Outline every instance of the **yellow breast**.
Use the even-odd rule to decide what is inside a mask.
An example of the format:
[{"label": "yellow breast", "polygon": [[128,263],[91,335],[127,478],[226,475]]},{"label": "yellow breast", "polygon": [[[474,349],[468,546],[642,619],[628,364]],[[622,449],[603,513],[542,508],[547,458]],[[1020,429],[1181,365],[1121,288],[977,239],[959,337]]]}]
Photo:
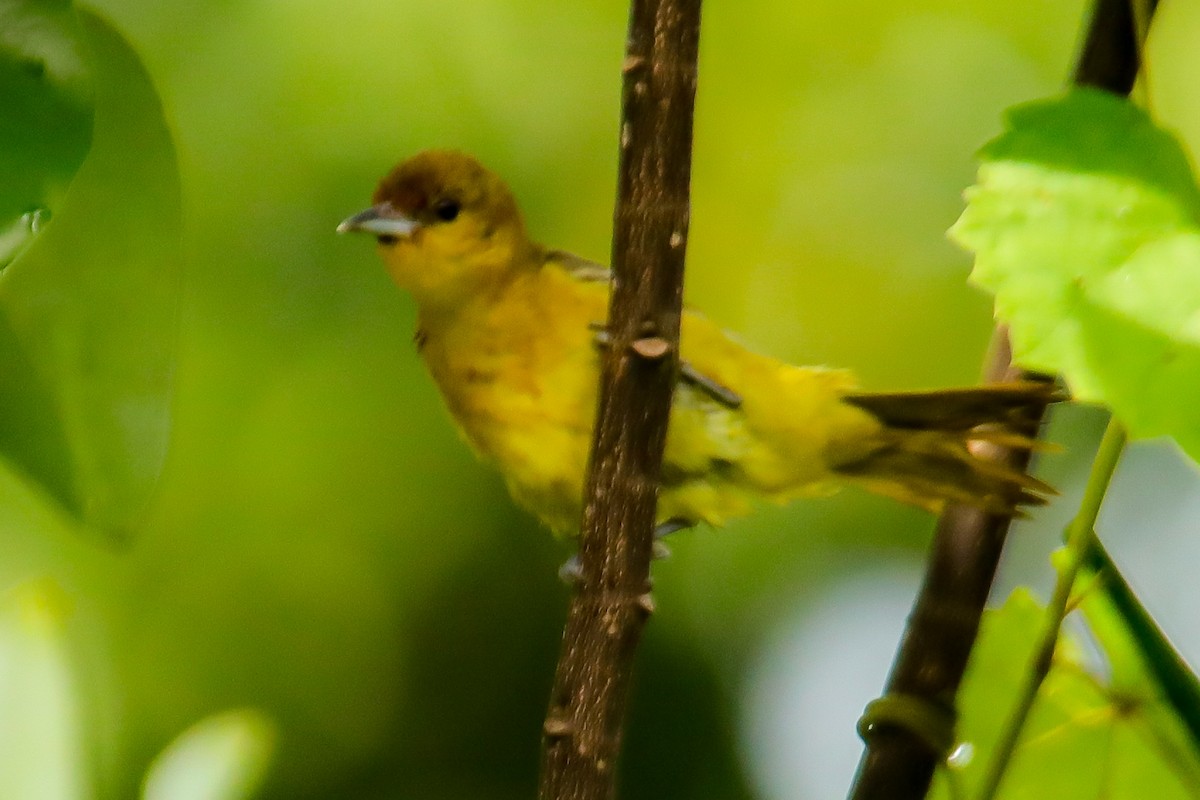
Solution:
[{"label": "yellow breast", "polygon": [[479,457],[498,466],[516,499],[562,534],[578,527],[583,480],[595,411],[599,358],[588,322],[603,322],[608,298],[605,285],[575,281],[568,272],[551,266],[519,277],[499,293],[463,307],[453,319],[422,319],[422,354],[459,429]]}]

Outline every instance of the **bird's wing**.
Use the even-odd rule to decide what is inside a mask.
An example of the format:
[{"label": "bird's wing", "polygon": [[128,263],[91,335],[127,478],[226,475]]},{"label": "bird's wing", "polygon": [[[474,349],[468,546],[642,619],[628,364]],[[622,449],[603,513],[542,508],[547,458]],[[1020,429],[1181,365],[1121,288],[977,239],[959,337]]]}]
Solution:
[{"label": "bird's wing", "polygon": [[[689,395],[693,393],[707,401],[714,401],[718,405],[730,410],[739,410],[743,399],[733,390],[719,381],[716,377],[685,359],[680,362],[679,390]],[[611,280],[611,271],[603,265],[561,250],[552,250],[546,252],[545,261],[557,265],[574,279],[584,283],[606,283]],[[607,344],[602,321],[592,321],[591,326],[596,335],[597,343],[603,346]],[[691,312],[685,310],[685,315],[696,316]]]},{"label": "bird's wing", "polygon": [[[681,363],[680,380],[681,385],[694,389],[727,408],[735,410],[740,407],[742,401],[739,395],[710,376],[705,374],[686,360]],[[611,281],[611,271],[601,264],[558,249],[546,252],[545,258],[547,262],[553,262],[560,266],[575,279],[586,283]],[[599,333],[603,329],[603,325],[592,323]]]},{"label": "bird's wing", "polygon": [[[777,454],[768,437],[783,437],[792,429],[792,417],[799,412],[805,420],[819,415],[820,409],[808,409],[802,401],[811,394],[832,396],[833,386],[828,391],[808,392],[807,383],[840,382],[839,373],[799,374],[801,386],[792,386],[797,376],[780,362],[750,352],[717,325],[695,311],[685,308],[682,321],[681,362],[671,415],[671,428],[663,458],[659,507],[660,516],[717,523],[745,512],[759,495],[782,499],[800,493],[795,484],[810,484],[824,476],[824,467],[816,452],[822,445],[821,436],[806,437],[798,454],[795,447],[785,447]],[[559,251],[550,251],[546,261],[568,275],[598,301],[603,303],[603,293],[598,286],[610,280],[610,271],[599,264]],[[610,345],[602,319],[593,319],[590,327],[596,347]],[[798,471],[781,462],[796,456]],[[748,414],[752,399],[757,417]],[[602,318],[599,302],[592,310]]]},{"label": "bird's wing", "polygon": [[611,272],[606,266],[562,250],[550,250],[545,253],[545,262],[553,262],[560,266],[574,278],[583,282],[608,282],[611,278]]}]

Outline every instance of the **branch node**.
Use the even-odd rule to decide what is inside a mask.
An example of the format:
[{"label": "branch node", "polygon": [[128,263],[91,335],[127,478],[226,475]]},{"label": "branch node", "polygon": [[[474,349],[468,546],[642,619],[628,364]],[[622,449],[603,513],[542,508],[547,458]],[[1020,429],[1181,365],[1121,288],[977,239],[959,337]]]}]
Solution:
[{"label": "branch node", "polygon": [[643,612],[647,617],[651,615],[655,612],[656,608],[655,602],[651,592],[645,592],[637,597],[635,602],[639,610]]},{"label": "branch node", "polygon": [[682,233],[678,231],[673,231],[669,240],[669,245],[673,250],[679,247],[683,244],[684,240]]},{"label": "branch node", "polygon": [[543,731],[546,737],[556,739],[569,737],[573,735],[575,730],[575,726],[572,720],[566,718],[553,716],[547,718],[544,723]]},{"label": "branch node", "polygon": [[637,339],[631,345],[631,349],[641,358],[652,361],[660,360],[671,352],[672,346],[667,340],[659,336],[653,336]]}]

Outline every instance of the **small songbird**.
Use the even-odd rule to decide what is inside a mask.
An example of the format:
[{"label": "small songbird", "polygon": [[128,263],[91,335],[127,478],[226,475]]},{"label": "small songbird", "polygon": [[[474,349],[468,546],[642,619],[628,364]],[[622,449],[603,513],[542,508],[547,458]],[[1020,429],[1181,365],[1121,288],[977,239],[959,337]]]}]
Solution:
[{"label": "small songbird", "polygon": [[[514,197],[503,181],[469,155],[434,149],[405,160],[381,180],[370,208],[343,221],[337,230],[372,233],[390,276],[418,305],[416,344],[455,422],[474,451],[501,471],[515,499],[561,536],[575,534],[580,524],[585,472],[595,415],[610,275],[606,267],[538,244],[529,237]],[[672,406],[658,501],[658,519],[720,524],[764,498],[781,502],[851,483],[934,511],[948,500],[1009,514],[1022,504],[1039,504],[1053,489],[1019,471],[972,455],[967,443],[983,440],[1030,448],[1034,441],[1005,427],[1052,397],[1050,387],[1033,382],[922,393],[861,394],[848,371],[794,366],[748,350],[699,313],[685,309],[681,332],[681,365]]]}]

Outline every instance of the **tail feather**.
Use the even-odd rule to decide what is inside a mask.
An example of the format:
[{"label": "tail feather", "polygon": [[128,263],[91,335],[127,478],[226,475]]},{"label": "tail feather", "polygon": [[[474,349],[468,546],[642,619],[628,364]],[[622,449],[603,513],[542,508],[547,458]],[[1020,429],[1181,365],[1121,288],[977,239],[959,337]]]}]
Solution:
[{"label": "tail feather", "polygon": [[1045,449],[1036,439],[1035,423],[1045,405],[1060,398],[1053,385],[1030,381],[975,388],[921,393],[861,394],[847,396],[846,401],[875,415],[885,426],[875,447],[852,462],[838,465],[836,471],[878,493],[936,511],[947,501],[971,505],[993,513],[1020,514],[1020,506],[1040,505],[1057,492],[1051,486],[1002,461],[979,457],[969,445],[978,442],[1025,450]]},{"label": "tail feather", "polygon": [[1023,425],[1028,426],[1044,406],[1062,397],[1053,384],[1035,381],[1020,381],[1005,384],[928,392],[863,393],[847,395],[844,400],[875,415],[890,428],[945,431],[964,430],[987,424]]}]

